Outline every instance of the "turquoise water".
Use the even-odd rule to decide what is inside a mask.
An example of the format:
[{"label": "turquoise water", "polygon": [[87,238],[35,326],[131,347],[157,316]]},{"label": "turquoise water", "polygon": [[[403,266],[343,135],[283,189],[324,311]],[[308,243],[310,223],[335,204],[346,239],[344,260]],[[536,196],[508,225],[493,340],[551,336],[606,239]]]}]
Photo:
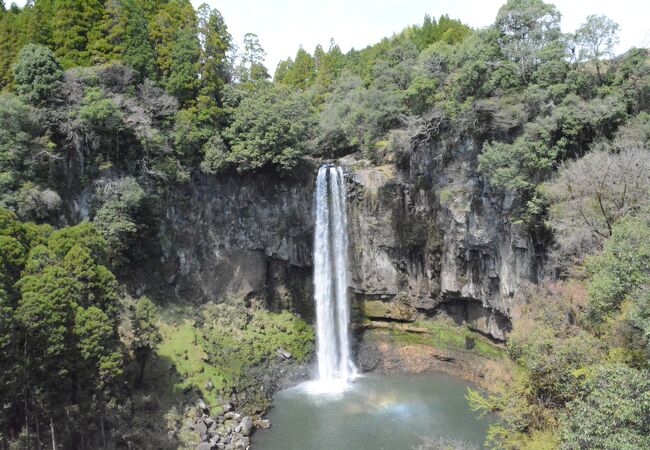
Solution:
[{"label": "turquoise water", "polygon": [[355,380],[350,390],[334,395],[311,395],[299,386],[279,393],[274,407],[267,416],[273,422],[269,430],[258,430],[253,437],[254,450],[410,450],[418,446],[423,436],[448,438],[482,448],[490,419],[479,419],[476,414],[468,409],[465,397],[469,384],[459,379],[441,374],[382,376],[365,376]]}]

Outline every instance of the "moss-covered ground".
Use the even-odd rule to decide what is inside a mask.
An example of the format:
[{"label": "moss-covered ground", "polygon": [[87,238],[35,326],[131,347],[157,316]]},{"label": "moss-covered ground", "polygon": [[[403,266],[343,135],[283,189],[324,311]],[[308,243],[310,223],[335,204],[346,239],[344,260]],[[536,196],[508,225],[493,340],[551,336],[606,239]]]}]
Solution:
[{"label": "moss-covered ground", "polygon": [[314,342],[313,328],[298,317],[289,312],[273,313],[262,309],[248,308],[237,301],[223,304],[210,304],[190,312],[186,309],[182,311],[166,310],[161,313],[160,328],[164,340],[157,351],[163,367],[158,368],[176,374],[173,385],[175,394],[192,391],[200,394],[209,405],[218,405],[220,397],[227,398],[232,389],[246,377],[249,369],[259,366],[277,356],[277,350],[281,348],[291,353],[296,360],[301,361],[311,354]]},{"label": "moss-covered ground", "polygon": [[381,328],[387,330],[391,335],[394,342],[399,344],[426,345],[441,350],[468,352],[488,359],[499,359],[506,355],[503,347],[495,343],[485,336],[462,325],[456,325],[452,320],[441,318],[429,320],[420,320],[409,324],[391,323],[385,323],[378,327],[376,323],[367,320],[363,325],[369,328]]}]

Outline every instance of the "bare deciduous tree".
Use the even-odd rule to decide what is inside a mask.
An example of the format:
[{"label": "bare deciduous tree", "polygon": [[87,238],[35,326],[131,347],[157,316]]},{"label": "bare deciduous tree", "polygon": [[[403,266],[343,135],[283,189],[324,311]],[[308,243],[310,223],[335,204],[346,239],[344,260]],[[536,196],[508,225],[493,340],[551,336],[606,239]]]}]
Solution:
[{"label": "bare deciduous tree", "polygon": [[619,152],[613,152],[608,148],[596,149],[580,159],[565,164],[560,170],[556,179],[547,186],[549,196],[552,202],[550,222],[555,231],[562,254],[567,256],[576,255],[587,255],[601,248],[603,242],[611,236],[613,224],[624,215],[650,207],[650,152],[638,141],[637,145],[633,145]]}]

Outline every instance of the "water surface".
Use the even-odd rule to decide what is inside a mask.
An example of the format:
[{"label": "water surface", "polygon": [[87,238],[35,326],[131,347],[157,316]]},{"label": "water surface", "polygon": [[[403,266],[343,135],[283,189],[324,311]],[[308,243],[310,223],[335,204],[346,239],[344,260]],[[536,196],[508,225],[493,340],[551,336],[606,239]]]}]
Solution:
[{"label": "water surface", "polygon": [[411,450],[420,443],[420,436],[445,437],[482,447],[490,419],[478,419],[476,414],[468,409],[465,397],[469,384],[459,379],[441,374],[427,375],[381,376],[364,376],[353,381],[351,389],[335,395],[314,395],[299,387],[280,392],[276,399],[275,406],[268,415],[273,425],[269,430],[258,430],[253,437],[254,450]]}]

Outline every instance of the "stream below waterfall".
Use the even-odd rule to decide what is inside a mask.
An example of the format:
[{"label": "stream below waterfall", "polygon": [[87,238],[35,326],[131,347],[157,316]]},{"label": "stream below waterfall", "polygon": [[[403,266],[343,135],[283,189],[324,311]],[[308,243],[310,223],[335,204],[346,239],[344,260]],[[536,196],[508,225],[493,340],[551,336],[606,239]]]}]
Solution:
[{"label": "stream below waterfall", "polygon": [[257,431],[253,437],[254,450],[410,450],[418,447],[423,436],[435,438],[448,438],[468,444],[467,448],[482,448],[491,418],[479,419],[476,413],[469,410],[465,398],[469,384],[457,378],[442,374],[425,375],[363,376],[353,381],[346,392],[335,394],[313,394],[302,385],[280,392],[268,416],[272,424],[270,429]]}]

